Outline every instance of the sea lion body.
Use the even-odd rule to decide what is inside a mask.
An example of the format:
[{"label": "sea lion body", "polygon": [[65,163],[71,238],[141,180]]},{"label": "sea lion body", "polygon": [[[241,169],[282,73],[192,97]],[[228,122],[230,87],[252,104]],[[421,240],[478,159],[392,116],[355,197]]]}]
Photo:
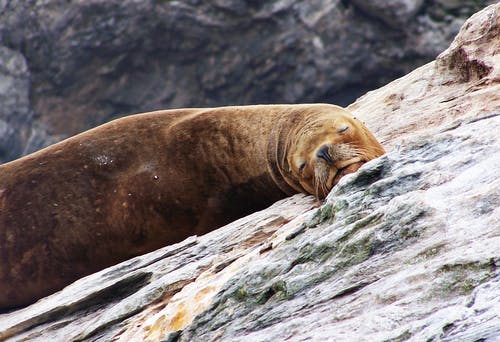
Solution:
[{"label": "sea lion body", "polygon": [[[168,110],[134,115],[116,120],[70,138],[0,167],[0,309],[6,309],[28,304],[60,289],[76,279],[127,259],[182,240],[191,235],[205,233],[252,212],[262,209],[280,199],[298,192],[311,193],[323,198],[345,170],[355,171],[363,163],[384,153],[383,149],[366,127],[341,108],[333,105],[311,105],[272,105]],[[342,143],[342,135],[346,145],[357,146],[366,152],[361,158],[347,152],[337,161],[354,160],[336,169],[335,163],[325,162],[325,146],[320,154],[317,150],[327,143]],[[323,174],[322,186],[315,185],[315,172]]]}]

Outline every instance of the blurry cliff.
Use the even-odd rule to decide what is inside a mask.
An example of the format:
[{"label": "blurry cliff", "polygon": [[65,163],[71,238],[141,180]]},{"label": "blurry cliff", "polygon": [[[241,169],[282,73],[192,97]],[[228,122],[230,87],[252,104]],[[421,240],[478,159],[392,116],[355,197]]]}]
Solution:
[{"label": "blurry cliff", "polygon": [[500,3],[486,8],[467,20],[449,47],[433,61],[377,90],[368,93],[349,106],[350,110],[369,127],[387,148],[387,154],[366,164],[357,172],[343,178],[320,208],[314,208],[312,196],[296,195],[203,236],[193,236],[179,243],[133,259],[84,278],[26,308],[0,315],[0,340],[17,341],[401,341],[499,341],[500,276],[497,265],[500,261],[500,18]]},{"label": "blurry cliff", "polygon": [[60,0],[34,1],[0,1],[0,163],[10,160],[59,140],[122,115],[165,108],[265,103],[327,102],[346,105],[368,90],[376,88],[433,59],[447,47],[465,19],[473,13],[494,1],[392,0],[373,1],[357,0],[324,0],[302,1],[280,0],[259,1],[241,0],[187,1],[81,0],[72,1]]}]

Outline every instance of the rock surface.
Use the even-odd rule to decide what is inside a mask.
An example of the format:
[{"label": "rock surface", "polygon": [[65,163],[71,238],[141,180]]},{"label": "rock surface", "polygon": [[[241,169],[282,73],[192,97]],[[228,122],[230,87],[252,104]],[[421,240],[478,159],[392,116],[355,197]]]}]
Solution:
[{"label": "rock surface", "polygon": [[28,88],[29,90],[29,73],[25,59],[20,53],[2,46],[0,46],[0,148],[0,162],[4,159],[12,159],[22,154],[21,146],[29,134],[29,126],[32,119],[30,109]]},{"label": "rock surface", "polygon": [[434,61],[387,85],[362,97],[349,107],[387,146],[388,154],[367,164],[356,173],[345,177],[318,209],[311,197],[297,195],[201,237],[192,237],[180,243],[131,260],[80,280],[61,291],[24,309],[0,315],[0,340],[171,341],[293,341],[314,340],[357,341],[497,341],[500,337],[500,275],[497,268],[500,258],[500,135],[500,3],[487,8],[468,19],[449,48]]},{"label": "rock surface", "polygon": [[[493,0],[460,1],[458,6],[449,1],[395,0],[365,1],[361,0],[261,1],[231,0],[202,1],[110,0],[53,0],[37,1],[16,0],[0,2],[0,82],[0,162],[9,160],[121,115],[163,108],[213,106],[233,104],[271,103],[328,102],[346,105],[367,90],[375,88],[435,58],[438,53],[445,49],[467,17]],[[13,75],[11,65],[20,65]]]}]

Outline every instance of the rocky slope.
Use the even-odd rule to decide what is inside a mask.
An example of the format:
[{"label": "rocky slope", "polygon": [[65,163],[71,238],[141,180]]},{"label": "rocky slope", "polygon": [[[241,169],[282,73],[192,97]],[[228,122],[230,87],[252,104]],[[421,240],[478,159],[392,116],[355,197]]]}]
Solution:
[{"label": "rocky slope", "polygon": [[349,107],[388,146],[386,155],[365,165],[359,172],[345,177],[318,209],[311,197],[297,195],[201,237],[192,237],[180,243],[131,260],[80,280],[61,291],[26,308],[0,316],[0,340],[169,341],[301,341],[306,340],[369,341],[497,341],[500,337],[500,277],[497,267],[500,260],[500,135],[500,4],[495,4],[472,16],[463,26],[451,46],[434,61],[387,85],[362,97]]},{"label": "rocky slope", "polygon": [[12,0],[0,2],[0,162],[9,160],[121,115],[163,108],[260,103],[330,102],[346,105],[367,90],[375,88],[431,60],[448,45],[465,19],[477,10],[494,1],[393,0],[373,1],[358,0],[268,1],[222,0],[204,2],[197,0],[176,1],[136,0],[49,0],[41,1]]}]

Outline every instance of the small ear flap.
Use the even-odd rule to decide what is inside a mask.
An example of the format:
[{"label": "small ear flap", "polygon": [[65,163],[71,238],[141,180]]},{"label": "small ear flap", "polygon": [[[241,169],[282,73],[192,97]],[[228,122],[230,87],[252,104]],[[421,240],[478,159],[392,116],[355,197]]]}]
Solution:
[{"label": "small ear flap", "polygon": [[347,124],[343,124],[341,125],[337,128],[337,132],[340,134],[343,133],[349,129],[349,126]]}]

